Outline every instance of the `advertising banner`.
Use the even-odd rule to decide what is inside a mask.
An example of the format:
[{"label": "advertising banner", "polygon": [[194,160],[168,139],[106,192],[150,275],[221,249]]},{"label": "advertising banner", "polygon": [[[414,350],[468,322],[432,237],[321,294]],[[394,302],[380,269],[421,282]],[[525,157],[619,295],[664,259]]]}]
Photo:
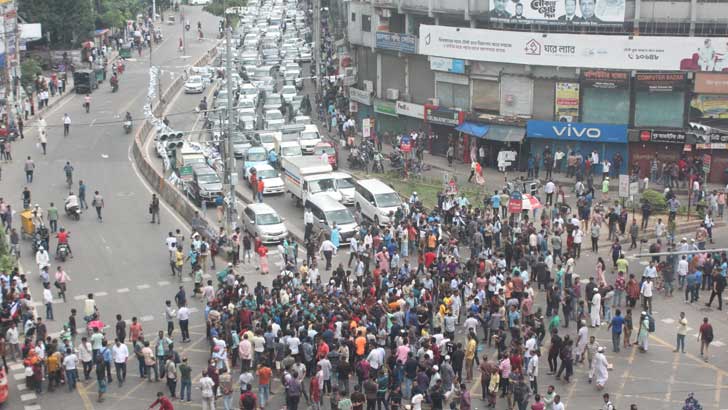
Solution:
[{"label": "advertising banner", "polygon": [[455,59],[436,57],[430,57],[430,66],[431,70],[436,71],[442,71],[450,73],[461,74],[465,74],[465,61],[461,59]]},{"label": "advertising banner", "polygon": [[368,106],[372,104],[371,99],[371,95],[368,91],[359,89],[353,87],[349,87],[349,99],[351,100]]},{"label": "advertising banner", "polygon": [[527,134],[528,138],[580,141],[587,141],[611,143],[627,143],[627,126],[625,125],[556,122],[537,120],[529,120],[527,123]]},{"label": "advertising banner", "polygon": [[555,82],[555,112],[557,120],[563,122],[571,122],[578,121],[579,117],[580,87],[580,83],[562,82]]},{"label": "advertising banner", "polygon": [[383,31],[376,31],[376,46],[377,48],[411,54],[416,52],[417,37],[407,34],[394,33]]},{"label": "advertising banner", "polygon": [[396,113],[399,115],[411,117],[420,119],[424,119],[425,117],[424,115],[425,109],[424,105],[412,103],[401,101],[396,101]]},{"label": "advertising banner", "polygon": [[374,111],[377,113],[395,117],[397,117],[396,106],[395,102],[384,100],[374,99]]},{"label": "advertising banner", "polygon": [[692,98],[690,105],[691,106],[691,117],[719,119],[728,119],[728,95],[697,95]]},{"label": "advertising banner", "polygon": [[489,3],[494,7],[488,12],[488,17],[493,21],[519,23],[532,23],[561,25],[565,24],[578,25],[610,25],[623,24],[625,17],[625,0],[580,0],[577,5],[577,0],[494,0]]},{"label": "advertising banner", "polygon": [[696,73],[694,83],[694,92],[702,94],[728,94],[728,73],[724,74],[714,73]]},{"label": "advertising banner", "polygon": [[455,127],[462,123],[462,118],[463,116],[461,111],[459,111],[441,107],[429,106],[425,105],[425,119],[428,123],[444,125]]},{"label": "advertising banner", "polygon": [[720,56],[728,56],[728,38],[679,37],[657,36],[621,36],[578,34],[564,34],[504,31],[470,28],[424,25],[420,25],[419,52],[424,55],[470,60],[533,65],[631,70],[676,71],[686,70],[695,71],[721,71],[728,66],[728,57],[724,60]]},{"label": "advertising banner", "polygon": [[669,143],[678,144],[685,144],[687,140],[687,133],[677,130],[639,130],[639,137],[640,141],[645,142]]},{"label": "advertising banner", "polygon": [[659,92],[686,91],[687,85],[687,75],[686,71],[681,73],[637,73],[635,77],[635,88],[640,91]]}]

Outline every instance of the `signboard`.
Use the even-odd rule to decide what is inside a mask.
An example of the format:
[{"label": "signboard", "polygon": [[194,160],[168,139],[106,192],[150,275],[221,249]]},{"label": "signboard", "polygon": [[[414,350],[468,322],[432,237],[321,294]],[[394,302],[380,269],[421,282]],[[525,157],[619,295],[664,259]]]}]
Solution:
[{"label": "signboard", "polygon": [[629,175],[621,174],[619,176],[619,194],[618,194],[620,198],[625,198],[629,197]]},{"label": "signboard", "polygon": [[376,48],[412,54],[416,53],[417,37],[409,34],[395,33],[383,31],[376,31]]},{"label": "signboard", "polygon": [[193,171],[192,166],[184,166],[179,168],[179,173],[180,177],[183,181],[187,181],[192,180],[193,176]]},{"label": "signboard", "polygon": [[677,71],[683,70],[698,71],[721,71],[725,65],[703,60],[694,61],[692,56],[714,52],[711,44],[728,44],[728,38],[648,36],[624,36],[544,33],[517,31],[505,31],[470,28],[427,25],[422,24],[420,28],[419,53],[425,55],[470,60],[532,65],[632,70]]},{"label": "signboard", "polygon": [[704,94],[728,94],[728,74],[710,73],[696,73],[694,81],[694,92]]},{"label": "signboard", "polygon": [[375,99],[374,102],[374,111],[377,113],[386,115],[396,117],[398,116],[396,110],[396,104],[391,101]]},{"label": "signboard", "polygon": [[522,204],[523,198],[521,192],[515,191],[511,193],[508,205],[508,210],[510,214],[520,213],[522,210]]},{"label": "signboard", "polygon": [[430,57],[430,66],[431,70],[436,71],[442,71],[452,73],[461,74],[465,74],[465,61],[461,59],[455,59],[436,57]]},{"label": "signboard", "polygon": [[461,123],[461,111],[454,110],[440,107],[429,106],[425,106],[425,120],[430,123],[435,124],[445,125],[455,127]]},{"label": "signboard", "polygon": [[703,95],[694,95],[690,103],[691,111],[691,118],[697,118],[728,119],[728,95]]},{"label": "signboard", "polygon": [[703,165],[703,170],[706,175],[710,173],[711,166],[712,160],[712,156],[709,154],[704,154],[702,159]]},{"label": "signboard", "polygon": [[580,89],[580,83],[562,82],[555,82],[555,111],[556,119],[559,121],[571,122],[578,121],[579,117]]},{"label": "signboard", "polygon": [[675,130],[676,131],[668,130],[640,130],[639,135],[640,141],[645,142],[669,143],[680,144],[685,144],[687,139],[687,133],[681,131]]},{"label": "signboard", "polygon": [[536,120],[529,120],[527,123],[527,134],[528,138],[549,139],[571,141],[590,141],[610,143],[627,143],[627,125],[579,123],[555,122]]},{"label": "signboard", "polygon": [[680,73],[637,73],[635,77],[635,89],[640,91],[659,92],[686,91],[687,87],[687,72],[682,72]]},{"label": "signboard", "polygon": [[350,101],[349,104],[349,111],[352,112],[358,112],[358,105],[359,103],[352,101]]},{"label": "signboard", "polygon": [[349,100],[357,102],[369,106],[371,105],[371,94],[367,91],[358,89],[353,87],[349,87]]},{"label": "signboard", "polygon": [[396,101],[396,113],[401,116],[406,116],[425,120],[425,106],[423,105],[401,101]]},{"label": "signboard", "polygon": [[580,0],[577,6],[577,0],[497,0],[489,2],[494,7],[488,12],[488,16],[491,21],[518,23],[533,23],[553,25],[621,25],[625,19],[625,0]]},{"label": "signboard", "polygon": [[630,182],[629,185],[629,195],[632,196],[636,196],[639,192],[639,182],[637,181],[633,182]]},{"label": "signboard", "polygon": [[625,71],[592,70],[582,70],[581,73],[580,79],[582,86],[591,88],[608,89],[623,89],[628,88],[629,85],[630,73]]},{"label": "signboard", "polygon": [[371,134],[372,121],[368,118],[364,118],[362,121],[362,134],[363,138],[370,138]]}]

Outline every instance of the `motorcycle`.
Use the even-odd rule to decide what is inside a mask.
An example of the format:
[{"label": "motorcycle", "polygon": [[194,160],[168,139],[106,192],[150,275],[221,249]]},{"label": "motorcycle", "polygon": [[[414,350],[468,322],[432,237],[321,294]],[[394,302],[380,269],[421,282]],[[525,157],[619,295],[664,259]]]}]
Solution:
[{"label": "motorcycle", "polygon": [[69,207],[67,206],[65,207],[66,215],[69,217],[77,221],[80,220],[81,211],[79,207],[80,206],[73,206]]},{"label": "motorcycle", "polygon": [[118,91],[118,80],[115,80],[115,78],[112,78],[110,81],[111,86],[112,90],[112,94],[113,93]]},{"label": "motorcycle", "polygon": [[185,25],[185,31],[189,31],[190,29],[190,24],[188,23],[186,24]]},{"label": "motorcycle", "polygon": [[126,134],[127,134],[131,133],[132,129],[132,121],[130,120],[126,120],[123,125],[123,126],[125,133]]},{"label": "motorcycle", "polygon": [[400,169],[404,166],[404,162],[402,154],[398,150],[394,151],[390,154],[390,165],[394,170]]},{"label": "motorcycle", "polygon": [[61,262],[65,262],[68,257],[70,252],[69,249],[68,244],[63,243],[59,244],[58,244],[56,252],[56,259],[60,260]]}]

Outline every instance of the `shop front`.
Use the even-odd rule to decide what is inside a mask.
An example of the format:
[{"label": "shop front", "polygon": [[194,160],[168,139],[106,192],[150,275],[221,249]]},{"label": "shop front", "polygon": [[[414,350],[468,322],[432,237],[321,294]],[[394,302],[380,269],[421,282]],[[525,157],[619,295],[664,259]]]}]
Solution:
[{"label": "shop front", "polygon": [[424,105],[401,101],[396,101],[396,112],[398,115],[404,131],[416,131],[423,130],[425,114],[425,107]]},{"label": "shop front", "polygon": [[456,148],[456,158],[462,158],[469,163],[469,140],[467,134],[458,138],[458,133],[455,128],[464,122],[464,112],[454,109],[426,104],[425,107],[425,121],[429,129],[430,140],[429,149],[430,153],[434,155],[445,156],[449,145],[453,144]]},{"label": "shop front", "polygon": [[688,158],[692,159],[696,158],[702,160],[704,172],[708,183],[728,184],[728,134],[720,133],[709,134],[707,143],[700,143],[695,145],[695,150],[689,153]]},{"label": "shop front", "polygon": [[522,144],[526,131],[523,127],[495,124],[485,122],[471,121],[465,121],[456,129],[473,137],[469,145],[470,153],[470,159],[479,161],[483,167],[500,168],[505,166],[501,163],[499,167],[499,159],[508,158],[508,164],[504,167],[516,167],[521,168],[519,162],[521,158],[523,145]]},{"label": "shop front", "polygon": [[360,123],[362,119],[371,117],[373,115],[372,104],[372,99],[371,94],[367,91],[349,86],[348,88],[349,96],[349,111],[356,115],[357,123]]},{"label": "shop front", "polygon": [[392,101],[378,99],[374,99],[373,104],[374,116],[376,120],[376,129],[377,135],[382,136],[386,133],[393,135],[402,131],[401,123],[400,123],[398,115],[396,112],[396,103]]},{"label": "shop front", "polygon": [[652,159],[656,158],[662,163],[671,163],[676,162],[688,153],[684,149],[690,150],[691,145],[695,143],[695,137],[680,129],[633,129],[629,131],[628,139],[629,141],[629,167],[630,173],[636,164],[640,169],[639,177],[642,178],[649,176],[650,172],[650,167]]},{"label": "shop front", "polygon": [[[555,122],[536,120],[528,120],[526,128],[526,136],[529,144],[530,154],[535,155],[541,155],[546,149],[550,149],[552,153],[561,152],[567,155],[571,152],[578,153],[585,157],[595,151],[597,152],[601,161],[606,158],[613,162],[616,154],[620,155],[623,159],[618,171],[619,175],[627,172],[628,144],[627,125],[583,123]],[[595,168],[597,172],[601,172],[601,164]]]}]

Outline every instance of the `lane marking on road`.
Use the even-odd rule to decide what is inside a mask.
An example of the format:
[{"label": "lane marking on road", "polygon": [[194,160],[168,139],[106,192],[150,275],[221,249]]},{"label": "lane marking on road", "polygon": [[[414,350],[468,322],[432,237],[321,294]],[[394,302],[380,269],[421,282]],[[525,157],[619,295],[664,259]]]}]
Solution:
[{"label": "lane marking on road", "polygon": [[166,286],[170,284],[170,282],[168,281],[159,281],[157,282],[158,286]]},{"label": "lane marking on road", "polygon": [[13,376],[15,380],[21,380],[25,379],[25,377],[24,373],[16,373],[18,374],[14,374]]},{"label": "lane marking on road", "polygon": [[94,293],[94,296],[107,296],[108,294],[108,293],[104,291],[102,291]]},{"label": "lane marking on road", "polygon": [[41,410],[41,406],[39,405],[25,405],[24,408],[24,410]]},{"label": "lane marking on road", "polygon": [[93,127],[95,123],[97,120],[98,119],[94,118],[89,125],[89,127]]},{"label": "lane marking on road", "polygon": [[193,280],[192,278],[186,277],[181,280],[184,282],[192,282]]},{"label": "lane marking on road", "polygon": [[145,322],[153,321],[154,320],[154,316],[150,315],[145,315],[147,316],[142,316],[140,317],[140,321]]},{"label": "lane marking on road", "polygon": [[31,392],[32,393],[28,393],[20,395],[21,402],[22,401],[26,401],[35,400],[37,399],[37,395],[35,393]]},{"label": "lane marking on road", "polygon": [[75,297],[74,295],[74,300],[83,300],[85,299],[87,295],[76,295]]},{"label": "lane marking on road", "polygon": [[21,383],[17,385],[18,390],[21,391],[25,390],[26,388],[26,384],[22,383]]},{"label": "lane marking on road", "polygon": [[137,285],[136,288],[140,290],[147,289],[149,289],[151,286],[147,284],[140,284],[142,285]]},{"label": "lane marking on road", "polygon": [[130,292],[130,289],[128,288],[119,288],[121,289],[117,289],[117,293],[126,293]]}]

